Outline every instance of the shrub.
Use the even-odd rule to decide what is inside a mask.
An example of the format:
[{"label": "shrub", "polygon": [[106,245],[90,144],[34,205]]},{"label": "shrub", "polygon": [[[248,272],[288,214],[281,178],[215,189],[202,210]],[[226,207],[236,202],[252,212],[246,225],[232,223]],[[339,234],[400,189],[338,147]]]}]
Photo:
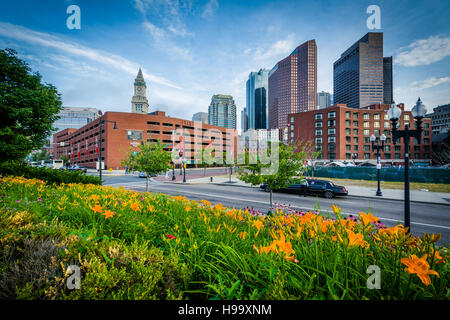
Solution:
[{"label": "shrub", "polygon": [[21,176],[30,179],[39,179],[46,182],[50,184],[74,183],[89,184],[100,184],[100,179],[97,177],[87,175],[81,171],[73,171],[59,170],[47,168],[42,168],[32,167],[25,164],[14,162],[7,162],[0,164],[0,175]]}]

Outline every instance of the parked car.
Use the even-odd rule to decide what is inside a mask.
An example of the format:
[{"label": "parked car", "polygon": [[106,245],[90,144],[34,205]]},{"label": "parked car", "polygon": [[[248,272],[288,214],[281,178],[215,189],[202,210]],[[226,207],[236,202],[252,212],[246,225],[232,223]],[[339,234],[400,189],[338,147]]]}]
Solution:
[{"label": "parked car", "polygon": [[72,171],[83,171],[85,173],[87,172],[87,168],[83,166],[75,165],[72,166],[67,168],[67,170]]},{"label": "parked car", "polygon": [[[139,178],[145,178],[147,177],[147,173],[145,172],[140,172],[139,174]],[[150,173],[150,177],[155,177],[158,176],[154,173]]]},{"label": "parked car", "polygon": [[[343,186],[334,185],[331,181],[325,180],[311,179],[307,179],[308,184],[307,191],[307,195],[320,195],[330,199],[336,196],[344,196],[348,195],[347,189]],[[297,183],[291,183],[287,187],[274,190],[272,191],[276,192],[291,193],[302,195],[304,195],[305,191],[305,184]],[[266,184],[263,184],[259,187],[265,191],[271,191]]]}]

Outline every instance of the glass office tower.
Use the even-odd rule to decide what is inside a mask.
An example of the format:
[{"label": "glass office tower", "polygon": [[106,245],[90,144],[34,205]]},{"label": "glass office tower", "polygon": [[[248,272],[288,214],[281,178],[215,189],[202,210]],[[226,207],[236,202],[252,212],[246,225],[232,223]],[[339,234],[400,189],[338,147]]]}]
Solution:
[{"label": "glass office tower", "polygon": [[363,37],[344,52],[338,60],[334,63],[334,104],[341,103],[353,108],[361,108],[370,105],[383,103],[384,99],[383,85],[384,79],[383,38],[383,33],[379,32],[369,32]]},{"label": "glass office tower", "polygon": [[[268,98],[268,75],[270,70],[265,69],[261,69],[257,72],[252,72],[249,74],[249,78],[246,83],[246,103],[247,123],[248,129],[266,129],[268,126],[268,108],[267,104]],[[266,123],[260,123],[256,128],[256,105],[255,107],[256,99],[256,90],[260,88],[264,88],[266,94],[265,101],[265,105],[258,106],[263,109],[261,112],[265,112]]]},{"label": "glass office tower", "polygon": [[211,103],[208,110],[208,121],[210,125],[218,126],[227,128],[236,129],[236,106],[232,96],[230,95],[223,95],[219,94],[217,95],[213,95]]}]

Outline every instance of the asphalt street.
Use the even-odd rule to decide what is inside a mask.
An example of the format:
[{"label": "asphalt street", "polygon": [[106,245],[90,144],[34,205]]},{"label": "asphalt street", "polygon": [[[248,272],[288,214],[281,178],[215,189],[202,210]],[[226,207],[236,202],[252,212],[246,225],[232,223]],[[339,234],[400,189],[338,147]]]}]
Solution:
[{"label": "asphalt street", "polygon": [[[382,222],[388,226],[403,224],[404,212],[403,201],[376,198],[347,196],[330,199],[311,196],[305,197],[293,194],[273,193],[273,202],[288,205],[293,209],[312,210],[319,207],[322,212],[331,212],[331,203],[340,206],[345,214],[351,214],[357,216],[360,211],[371,212],[379,218]],[[210,184],[180,184],[149,181],[149,192],[159,192],[174,195],[182,195],[192,200],[207,200],[214,204],[220,203],[228,207],[240,208],[251,207],[267,212],[269,205],[269,194],[256,188]],[[411,202],[411,233],[418,235],[425,233],[441,233],[442,237],[440,244],[450,244],[450,205],[415,202]],[[123,176],[104,176],[104,185],[120,186],[137,191],[145,191],[145,179],[130,175]]]}]

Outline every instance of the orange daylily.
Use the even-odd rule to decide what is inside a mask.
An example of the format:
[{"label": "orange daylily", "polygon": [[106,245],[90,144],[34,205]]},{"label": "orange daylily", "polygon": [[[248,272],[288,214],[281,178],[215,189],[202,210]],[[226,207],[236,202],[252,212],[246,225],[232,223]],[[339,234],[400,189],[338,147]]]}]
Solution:
[{"label": "orange daylily", "polygon": [[365,241],[363,240],[364,238],[362,234],[358,233],[354,233],[353,231],[349,230],[347,230],[348,234],[349,244],[349,246],[358,246],[365,247],[370,245]]},{"label": "orange daylily", "polygon": [[431,280],[429,274],[435,275],[439,277],[439,274],[435,271],[429,269],[429,265],[427,261],[426,262],[427,254],[419,258],[415,255],[413,255],[409,258],[401,258],[401,262],[408,267],[404,270],[411,274],[415,273],[419,277],[423,284],[427,286],[431,284]]},{"label": "orange daylily", "polygon": [[336,214],[337,214],[341,212],[341,209],[337,206],[333,204],[331,204],[332,211]]},{"label": "orange daylily", "polygon": [[93,211],[97,213],[101,213],[102,211],[102,206],[98,204],[97,204],[93,207],[90,206],[90,207]]},{"label": "orange daylily", "polygon": [[255,234],[255,238],[259,233],[260,229],[263,225],[263,222],[261,220],[257,220],[253,222],[253,227],[254,225],[257,229],[257,233]]},{"label": "orange daylily", "polygon": [[92,194],[90,198],[91,199],[97,201],[101,200],[100,199],[100,196],[98,195]]},{"label": "orange daylily", "polygon": [[141,211],[141,210],[138,203],[132,203],[131,205],[130,203],[130,208],[135,211]]},{"label": "orange daylily", "polygon": [[321,225],[321,229],[324,234],[327,230],[329,225],[330,226],[333,225],[333,221],[331,220],[326,220],[322,222]]},{"label": "orange daylily", "polygon": [[102,214],[104,215],[105,219],[107,219],[112,217],[116,214],[114,212],[107,210],[105,210]]},{"label": "orange daylily", "polygon": [[374,216],[370,213],[367,214],[363,212],[360,212],[359,215],[360,220],[362,220],[363,224],[366,225],[367,225],[374,222],[379,221],[379,218],[378,218]]}]

